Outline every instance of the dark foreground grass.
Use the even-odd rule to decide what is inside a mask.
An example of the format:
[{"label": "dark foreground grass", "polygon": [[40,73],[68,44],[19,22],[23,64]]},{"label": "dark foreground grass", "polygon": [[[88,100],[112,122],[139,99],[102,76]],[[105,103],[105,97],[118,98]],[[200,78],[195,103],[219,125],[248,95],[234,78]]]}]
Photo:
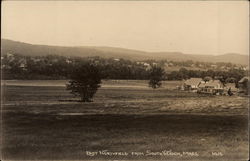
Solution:
[{"label": "dark foreground grass", "polygon": [[[3,150],[3,159],[16,159],[20,160],[27,159],[150,159],[197,160],[230,160],[234,161],[247,159],[247,144],[248,140],[247,135],[247,117],[237,116],[210,116],[188,115],[96,115],[74,116],[60,116],[40,114],[16,113],[4,113]],[[199,156],[191,156],[183,155],[182,157],[169,155],[163,156],[132,156],[130,152],[143,152],[145,155],[147,150],[158,152],[166,150],[171,150],[174,152],[196,152]],[[92,157],[86,155],[86,151],[96,152],[94,151],[107,150],[115,152],[128,152],[129,156],[113,156],[97,155]],[[221,152],[224,156],[213,156],[211,152]]]},{"label": "dark foreground grass", "polygon": [[[199,96],[193,93],[180,92],[166,88],[158,90],[153,90],[145,88],[101,88],[95,96],[94,102],[90,103],[85,103],[71,102],[75,99],[62,87],[46,87],[6,86],[4,89],[3,108],[2,113],[3,118],[2,145],[2,154],[4,160],[32,160],[36,159],[43,160],[94,160],[101,159],[112,160],[116,159],[139,160],[147,159],[152,160],[216,160],[235,161],[248,159],[248,132],[247,99],[239,97],[217,97]],[[113,156],[98,153],[103,150],[107,150],[110,152],[123,152],[119,154],[127,152],[128,156],[111,155]],[[87,155],[87,151],[97,155],[91,156]],[[171,151],[162,156],[162,151]]]}]

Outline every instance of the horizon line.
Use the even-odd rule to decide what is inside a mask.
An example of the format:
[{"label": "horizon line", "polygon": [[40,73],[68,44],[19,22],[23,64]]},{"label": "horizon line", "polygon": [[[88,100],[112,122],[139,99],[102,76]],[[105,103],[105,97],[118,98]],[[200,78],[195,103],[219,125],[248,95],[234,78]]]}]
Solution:
[{"label": "horizon line", "polygon": [[[77,45],[72,45],[74,46],[66,45],[60,45],[44,44],[40,44],[28,42],[21,41],[19,40],[15,40],[7,38],[5,38],[1,37],[1,41],[4,40],[12,41],[16,42],[21,43],[32,45],[48,46],[55,47],[68,47],[72,48],[77,47],[87,47],[92,48],[90,47],[105,48],[113,48],[127,50],[135,51],[139,52],[150,53],[175,53],[187,55],[193,55],[210,56],[219,56],[232,54],[236,55],[249,56],[249,54],[234,53],[234,52],[219,54],[196,54],[184,53],[180,51],[148,51],[137,49],[133,49],[124,47],[110,46],[102,46],[104,45],[96,46],[91,46],[85,45],[87,46],[81,45],[83,46]],[[2,41],[1,43],[1,48],[2,46]]]}]

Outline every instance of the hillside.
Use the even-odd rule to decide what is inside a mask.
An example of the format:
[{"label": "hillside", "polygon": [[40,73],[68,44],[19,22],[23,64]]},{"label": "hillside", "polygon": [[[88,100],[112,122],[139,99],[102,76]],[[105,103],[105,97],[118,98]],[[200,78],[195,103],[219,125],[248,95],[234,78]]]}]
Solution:
[{"label": "hillside", "polygon": [[69,56],[77,56],[81,57],[98,56],[106,58],[112,57],[115,58],[121,58],[133,60],[137,60],[154,59],[158,60],[160,59],[164,59],[176,61],[184,61],[189,60],[205,62],[230,62],[235,64],[248,65],[248,56],[244,55],[236,54],[227,54],[218,56],[206,55],[199,55],[185,54],[178,52],[148,52],[121,48],[109,47],[84,46],[67,47],[61,46],[36,45],[4,39],[1,39],[1,45],[2,51],[1,49],[2,54],[11,53],[15,53],[23,55],[34,56],[54,55]]},{"label": "hillside", "polygon": [[117,48],[107,47],[98,47],[80,46],[72,47],[54,46],[40,45],[36,45],[20,42],[10,40],[2,39],[1,41],[2,49],[2,53],[4,54],[9,52],[10,53],[17,53],[22,55],[35,56],[53,55],[68,56],[77,56],[81,57],[98,56],[105,57],[105,58],[109,57],[113,57],[131,59],[143,59],[145,56],[145,52],[133,50]]}]

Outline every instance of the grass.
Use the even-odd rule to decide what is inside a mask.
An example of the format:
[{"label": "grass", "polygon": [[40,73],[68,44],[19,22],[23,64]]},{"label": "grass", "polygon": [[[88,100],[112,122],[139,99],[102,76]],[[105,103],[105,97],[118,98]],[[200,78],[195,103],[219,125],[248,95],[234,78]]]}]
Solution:
[{"label": "grass", "polygon": [[[14,85],[9,82],[4,86],[3,111],[3,130],[2,135],[3,139],[2,154],[4,160],[32,160],[36,159],[43,160],[52,160],[56,159],[67,160],[79,159],[82,160],[104,159],[109,160],[114,159],[141,160],[139,159],[166,160],[224,160],[229,161],[246,160],[248,157],[248,118],[247,114],[248,110],[248,104],[246,98],[235,96],[201,96],[194,93],[181,92],[173,89],[181,82],[164,82],[164,87],[160,89],[156,90],[149,89],[145,81],[105,81],[102,88],[98,90],[93,103],[87,103],[71,102],[77,99],[71,96],[60,83],[63,84],[63,81],[59,81],[59,85],[55,85],[56,81],[48,87],[49,81],[35,85],[36,81],[25,84],[21,81],[16,81]],[[158,152],[166,150],[171,150],[174,152],[195,152],[199,154],[199,157],[183,155],[182,157],[176,156],[147,156],[143,155],[139,156],[112,156],[98,155],[91,157],[86,155],[86,151],[98,151],[101,150],[107,150],[115,152],[143,152],[145,155],[147,150]],[[213,156],[211,152],[221,152],[224,156]],[[31,83],[34,86],[27,86]]]}]

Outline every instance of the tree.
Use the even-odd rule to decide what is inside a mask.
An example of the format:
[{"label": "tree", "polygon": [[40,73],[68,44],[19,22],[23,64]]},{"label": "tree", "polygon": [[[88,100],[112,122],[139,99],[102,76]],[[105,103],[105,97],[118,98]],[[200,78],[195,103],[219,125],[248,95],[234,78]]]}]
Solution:
[{"label": "tree", "polygon": [[150,78],[149,82],[149,86],[153,88],[154,89],[158,88],[163,84],[160,82],[164,79],[165,75],[164,69],[160,68],[162,67],[153,66],[151,70],[150,71],[149,78]]},{"label": "tree", "polygon": [[230,77],[226,79],[226,83],[236,83],[236,79],[232,77]]},{"label": "tree", "polygon": [[99,70],[96,66],[89,64],[80,64],[82,65],[77,65],[71,73],[70,78],[71,79],[67,85],[66,83],[66,89],[72,91],[70,92],[76,96],[78,96],[81,98],[81,102],[91,102],[94,95],[97,91],[100,86],[101,82],[101,75]]},{"label": "tree", "polygon": [[208,76],[206,76],[206,78],[205,76],[203,80],[206,82],[210,81],[211,79],[212,81],[212,77]]}]

